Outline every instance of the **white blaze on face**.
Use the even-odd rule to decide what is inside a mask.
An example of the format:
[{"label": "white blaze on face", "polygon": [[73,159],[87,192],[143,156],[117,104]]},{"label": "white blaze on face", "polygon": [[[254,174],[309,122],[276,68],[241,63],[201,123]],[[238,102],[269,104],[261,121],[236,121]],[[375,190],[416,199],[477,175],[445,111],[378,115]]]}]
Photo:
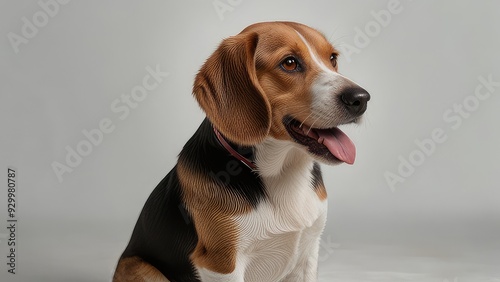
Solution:
[{"label": "white blaze on face", "polygon": [[332,127],[332,123],[338,123],[338,122],[334,113],[338,107],[335,102],[336,93],[340,93],[346,78],[331,69],[320,60],[316,52],[302,35],[297,31],[298,35],[305,45],[307,49],[312,61],[320,71],[311,86],[312,100],[311,110],[313,114],[311,117],[315,127]]},{"label": "white blaze on face", "polygon": [[306,47],[312,61],[320,71],[311,86],[312,100],[311,110],[313,114],[311,116],[311,122],[313,126],[321,128],[326,128],[335,126],[341,123],[343,117],[340,108],[341,106],[337,104],[339,100],[337,97],[345,86],[350,85],[357,85],[356,83],[344,76],[338,73],[325,64],[324,60],[320,60],[317,53],[301,33],[296,31],[298,35]]},{"label": "white blaze on face", "polygon": [[298,35],[306,46],[311,57],[314,62],[323,72],[328,73],[334,76],[339,74],[333,71],[326,66],[322,61],[318,59],[318,57],[316,53],[311,47],[309,43],[307,41],[304,36],[297,31],[296,31]]}]

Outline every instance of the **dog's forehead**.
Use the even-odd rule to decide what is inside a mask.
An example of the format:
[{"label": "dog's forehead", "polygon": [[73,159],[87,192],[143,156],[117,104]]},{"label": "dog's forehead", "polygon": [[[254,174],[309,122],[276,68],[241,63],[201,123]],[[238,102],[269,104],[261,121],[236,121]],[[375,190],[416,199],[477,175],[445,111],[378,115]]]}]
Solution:
[{"label": "dog's forehead", "polygon": [[259,42],[265,44],[267,48],[276,49],[285,46],[292,46],[303,45],[306,43],[315,49],[320,50],[326,49],[331,50],[333,47],[324,35],[317,30],[303,24],[292,22],[264,22],[252,25],[244,29],[241,33],[250,32],[256,32],[259,36]]}]

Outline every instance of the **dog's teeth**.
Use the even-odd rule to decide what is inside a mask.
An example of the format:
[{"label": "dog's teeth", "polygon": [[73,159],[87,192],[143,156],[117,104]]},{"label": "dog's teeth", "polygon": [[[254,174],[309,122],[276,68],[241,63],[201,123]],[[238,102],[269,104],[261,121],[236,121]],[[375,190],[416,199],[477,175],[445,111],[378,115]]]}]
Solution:
[{"label": "dog's teeth", "polygon": [[319,137],[317,141],[319,142],[317,143],[323,144],[324,138],[323,137]]}]

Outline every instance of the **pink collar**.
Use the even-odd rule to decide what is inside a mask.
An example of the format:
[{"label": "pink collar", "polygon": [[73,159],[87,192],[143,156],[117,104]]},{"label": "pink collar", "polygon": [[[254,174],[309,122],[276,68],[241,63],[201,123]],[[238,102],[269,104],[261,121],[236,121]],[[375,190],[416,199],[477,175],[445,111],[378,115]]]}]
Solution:
[{"label": "pink collar", "polygon": [[215,134],[217,138],[221,144],[230,154],[252,170],[256,170],[256,165],[250,160],[240,154],[235,150],[231,147],[231,145],[227,142],[219,131],[214,127],[213,127]]}]

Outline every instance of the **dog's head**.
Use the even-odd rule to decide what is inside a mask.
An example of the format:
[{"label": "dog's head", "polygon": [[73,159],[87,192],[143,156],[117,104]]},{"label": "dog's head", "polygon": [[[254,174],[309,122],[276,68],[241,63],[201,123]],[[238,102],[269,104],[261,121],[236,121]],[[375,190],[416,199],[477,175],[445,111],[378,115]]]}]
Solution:
[{"label": "dog's head", "polygon": [[355,148],[352,142],[337,126],[358,121],[366,109],[370,96],[368,92],[352,81],[338,73],[337,60],[338,52],[321,33],[305,25],[289,22],[267,22],[251,25],[237,35],[224,40],[217,49],[207,60],[197,75],[194,84],[193,93],[209,119],[222,134],[235,143],[243,145],[254,145],[260,143],[267,137],[298,143],[313,156],[322,161],[330,164],[339,162],[354,163]]}]

